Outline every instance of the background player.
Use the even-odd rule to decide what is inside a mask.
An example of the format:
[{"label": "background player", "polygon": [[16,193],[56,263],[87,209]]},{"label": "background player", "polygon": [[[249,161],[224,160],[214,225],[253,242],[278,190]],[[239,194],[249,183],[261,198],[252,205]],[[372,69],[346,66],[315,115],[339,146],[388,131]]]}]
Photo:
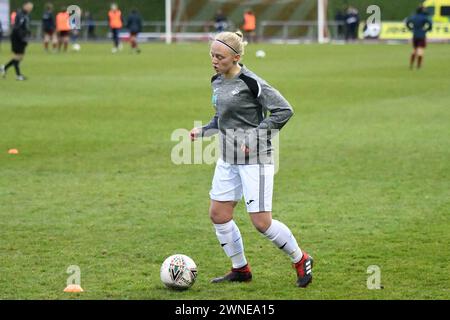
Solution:
[{"label": "background player", "polygon": [[45,11],[42,17],[42,29],[44,36],[44,48],[48,53],[50,40],[52,42],[52,46],[53,50],[56,50],[58,41],[57,36],[55,31],[56,27],[55,17],[53,13],[53,6],[51,3],[47,3],[45,7]]},{"label": "background player", "polygon": [[110,9],[108,13],[108,18],[109,24],[112,34],[113,39],[113,43],[114,45],[112,49],[112,53],[116,53],[119,49],[120,43],[119,33],[121,28],[123,27],[122,14],[117,5],[118,4],[112,3]]},{"label": "background player", "polygon": [[142,20],[139,14],[136,9],[132,9],[132,10],[127,20],[127,27],[130,33],[130,43],[132,50],[136,52],[136,53],[140,53],[141,52],[138,46],[137,38],[138,34],[142,31]]},{"label": "background player", "polygon": [[14,55],[12,59],[5,65],[0,66],[0,73],[4,78],[6,75],[6,71],[12,66],[14,66],[16,74],[16,79],[20,81],[26,80],[26,77],[21,73],[20,68],[20,63],[23,59],[25,54],[25,50],[28,43],[28,39],[31,33],[30,28],[30,20],[29,15],[33,9],[33,2],[28,1],[23,4],[22,9],[17,12],[12,30],[11,37],[12,50]]},{"label": "background player", "polygon": [[61,51],[61,47],[63,46],[64,53],[65,51],[66,53],[68,46],[71,27],[70,29],[70,16],[65,7],[62,7],[60,12],[57,14],[56,19],[56,26],[58,34],[58,51]]},{"label": "background player", "polygon": [[407,28],[413,32],[413,37],[412,41],[413,45],[413,52],[410,58],[410,69],[413,69],[415,60],[417,56],[417,68],[420,69],[421,68],[424,56],[424,52],[426,47],[426,33],[432,29],[432,22],[423,6],[422,6],[417,9],[416,14],[411,16],[407,18],[406,24]]}]

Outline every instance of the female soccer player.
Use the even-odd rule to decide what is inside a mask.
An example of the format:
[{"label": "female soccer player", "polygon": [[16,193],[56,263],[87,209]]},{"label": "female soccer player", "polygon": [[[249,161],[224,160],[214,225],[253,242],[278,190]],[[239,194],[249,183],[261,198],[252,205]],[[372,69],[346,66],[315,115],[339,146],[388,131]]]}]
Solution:
[{"label": "female soccer player", "polygon": [[432,22],[427,13],[426,9],[422,6],[418,7],[415,15],[408,17],[406,21],[406,25],[409,30],[413,32],[413,52],[410,58],[410,69],[413,70],[415,60],[417,56],[417,69],[421,68],[425,50],[427,44],[426,37],[426,33],[432,30]]},{"label": "female soccer player", "polygon": [[119,34],[120,30],[123,26],[122,18],[122,14],[120,10],[119,9],[117,4],[113,3],[110,7],[110,11],[108,13],[109,24],[112,34],[114,45],[112,49],[112,53],[117,53],[120,48],[120,41]]},{"label": "female soccer player", "polygon": [[5,65],[0,66],[0,73],[4,79],[6,75],[6,71],[12,66],[14,66],[16,74],[16,80],[21,81],[26,80],[26,77],[21,73],[20,68],[20,64],[23,59],[25,54],[25,50],[28,44],[28,40],[31,33],[30,28],[30,19],[29,15],[33,9],[33,3],[30,1],[25,1],[23,5],[21,10],[19,10],[15,16],[14,24],[12,28],[11,37],[12,50],[14,55],[12,59]]},{"label": "female soccer player", "polygon": [[53,6],[51,3],[47,3],[45,7],[45,11],[42,18],[42,27],[44,35],[44,48],[48,53],[50,40],[52,43],[53,50],[56,50],[58,43],[57,34],[55,33],[56,25],[55,17],[53,13]]},{"label": "female soccer player", "polygon": [[[247,209],[254,227],[290,257],[297,274],[297,286],[306,287],[312,280],[313,258],[300,249],[295,238],[289,228],[281,222],[272,218],[272,199],[274,168],[270,137],[283,127],[292,115],[293,111],[290,105],[282,95],[265,81],[238,62],[244,53],[244,44],[242,33],[222,32],[217,35],[211,45],[210,50],[212,65],[217,73],[212,77],[213,101],[216,112],[210,123],[204,127],[192,129],[190,133],[192,140],[219,132],[221,151],[221,156],[217,163],[210,193],[211,200],[209,214],[215,228],[217,237],[227,256],[232,260],[232,271],[211,281],[215,283],[233,281],[241,282],[252,280],[252,274],[244,252],[243,241],[238,227],[233,219],[233,210],[239,200],[244,196]],[[271,114],[266,117],[266,111]]]},{"label": "female soccer player", "polygon": [[127,21],[127,27],[130,33],[130,37],[129,41],[133,52],[139,53],[141,52],[138,46],[137,38],[138,34],[142,31],[142,20],[137,10],[138,9],[132,9]]}]

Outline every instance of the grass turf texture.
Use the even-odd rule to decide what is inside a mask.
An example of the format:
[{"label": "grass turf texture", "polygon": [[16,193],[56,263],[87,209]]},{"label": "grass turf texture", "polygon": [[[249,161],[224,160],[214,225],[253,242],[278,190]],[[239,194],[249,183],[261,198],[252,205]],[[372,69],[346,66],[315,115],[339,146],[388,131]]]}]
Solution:
[{"label": "grass turf texture", "polygon": [[[449,126],[450,48],[446,45],[429,45],[423,71],[408,70],[409,45],[294,46],[249,45],[244,63],[283,93],[295,108],[295,115],[281,133],[280,169],[275,179],[273,216],[286,223],[293,231],[303,248],[315,258],[314,281],[308,289],[295,288],[295,275],[288,258],[253,228],[242,203],[237,208],[235,218],[243,234],[247,257],[253,267],[254,281],[247,284],[210,285],[209,279],[227,271],[231,265],[219,245],[208,217],[208,194],[214,167],[209,165],[174,165],[170,159],[172,131],[177,128],[191,128],[194,120],[208,121],[213,113],[210,101],[210,77],[212,73],[206,44],[143,45],[143,53],[138,56],[124,52],[112,56],[109,44],[82,44],[81,53],[46,55],[38,44],[32,44],[21,68],[30,81],[16,82],[11,68],[6,79],[0,82],[0,299],[261,299],[449,299],[449,289]],[[196,284],[187,292],[175,292],[165,288],[159,280],[159,268],[165,257],[175,253],[185,253],[198,264],[199,274]],[[63,294],[67,277],[66,268],[74,264],[80,266],[83,294]],[[380,266],[382,290],[367,290],[368,265]],[[268,53],[266,59],[255,59],[255,51],[262,48]],[[5,44],[0,57],[3,63],[9,59]],[[20,155],[8,155],[9,148],[19,148]]]}]

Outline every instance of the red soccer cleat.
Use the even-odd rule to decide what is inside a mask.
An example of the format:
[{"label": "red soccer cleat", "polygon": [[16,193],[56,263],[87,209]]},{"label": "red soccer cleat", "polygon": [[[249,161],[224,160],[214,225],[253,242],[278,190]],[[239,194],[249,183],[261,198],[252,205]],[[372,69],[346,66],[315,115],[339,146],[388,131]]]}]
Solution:
[{"label": "red soccer cleat", "polygon": [[297,286],[304,288],[308,286],[312,281],[312,276],[313,258],[309,256],[306,252],[303,252],[303,256],[301,260],[293,265],[294,269],[296,269],[297,275]]},{"label": "red soccer cleat", "polygon": [[249,266],[248,264],[243,267],[235,269],[236,268],[232,268],[231,272],[230,272],[223,276],[215,278],[211,280],[211,283],[230,282],[248,282],[252,280],[252,274]]}]

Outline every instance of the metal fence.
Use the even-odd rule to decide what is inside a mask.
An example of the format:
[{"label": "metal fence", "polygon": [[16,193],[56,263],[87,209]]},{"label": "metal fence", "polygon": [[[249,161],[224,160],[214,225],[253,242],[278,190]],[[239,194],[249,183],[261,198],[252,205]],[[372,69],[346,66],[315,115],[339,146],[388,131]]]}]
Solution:
[{"label": "metal fence", "polygon": [[[316,41],[318,37],[318,23],[314,21],[262,21],[259,26],[258,31],[258,38],[264,41],[279,41],[283,42],[296,41]],[[328,38],[333,39],[343,39],[344,37],[345,29],[344,31],[345,24],[332,21],[329,21],[327,25]]]},{"label": "metal fence", "polygon": [[[313,21],[263,21],[259,23],[256,34],[259,41],[316,41],[317,37],[317,22]],[[211,21],[192,21],[190,22],[180,22],[173,25],[172,36],[175,41],[207,41],[216,32],[215,23]],[[81,29],[78,33],[78,39],[83,40],[101,41],[109,39],[111,35],[107,21],[93,21],[89,23],[82,22]],[[139,36],[140,41],[163,41],[165,38],[165,21],[156,21],[152,22],[146,21],[143,24],[143,29]],[[343,37],[343,25],[330,20],[327,25],[330,39],[339,39]],[[32,40],[39,40],[43,37],[41,21],[31,21],[32,35]],[[124,28],[120,35],[125,39],[128,35],[128,31]],[[228,30],[236,30],[236,26],[229,24]]]}]

